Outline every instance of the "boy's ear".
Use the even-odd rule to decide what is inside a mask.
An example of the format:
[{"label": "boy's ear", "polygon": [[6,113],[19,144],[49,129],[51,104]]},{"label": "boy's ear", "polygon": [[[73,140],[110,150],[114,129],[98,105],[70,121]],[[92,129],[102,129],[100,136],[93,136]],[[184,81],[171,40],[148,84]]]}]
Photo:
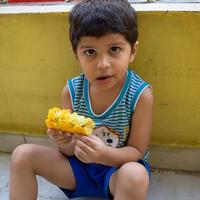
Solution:
[{"label": "boy's ear", "polygon": [[139,43],[139,41],[136,41],[135,44],[132,45],[131,51],[130,62],[133,62],[135,58],[137,51]]}]

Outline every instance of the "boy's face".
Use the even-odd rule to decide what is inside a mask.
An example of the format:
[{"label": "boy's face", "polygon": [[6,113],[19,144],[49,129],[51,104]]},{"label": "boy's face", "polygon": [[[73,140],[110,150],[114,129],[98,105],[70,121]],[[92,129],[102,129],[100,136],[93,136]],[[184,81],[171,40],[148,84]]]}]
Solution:
[{"label": "boy's face", "polygon": [[129,63],[133,61],[136,53],[137,46],[137,42],[133,46],[125,39],[123,35],[119,34],[111,34],[111,33],[99,38],[95,37],[88,36],[86,37],[82,37],[77,48],[77,57],[83,72],[87,78],[90,83],[90,85],[101,90],[108,90],[113,89],[118,86],[120,89],[124,82],[127,70]]}]

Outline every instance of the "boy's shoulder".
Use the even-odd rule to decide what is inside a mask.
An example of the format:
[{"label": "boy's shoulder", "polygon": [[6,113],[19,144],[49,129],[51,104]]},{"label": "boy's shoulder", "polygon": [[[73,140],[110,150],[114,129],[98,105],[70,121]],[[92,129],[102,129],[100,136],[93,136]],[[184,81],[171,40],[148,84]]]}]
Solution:
[{"label": "boy's shoulder", "polygon": [[71,81],[84,80],[85,76],[82,72],[81,74],[77,75],[78,76],[73,77],[70,79],[68,80]]},{"label": "boy's shoulder", "polygon": [[83,73],[79,75],[67,80],[68,84],[77,85],[82,85],[84,82],[85,76]]},{"label": "boy's shoulder", "polygon": [[132,70],[128,70],[128,74],[131,74],[128,76],[130,76],[132,84],[141,84],[145,82],[146,82],[137,72],[131,69]]},{"label": "boy's shoulder", "polygon": [[85,75],[83,74],[81,74],[68,80],[67,81],[68,88],[72,91],[82,90],[84,86],[82,85],[84,85]]}]

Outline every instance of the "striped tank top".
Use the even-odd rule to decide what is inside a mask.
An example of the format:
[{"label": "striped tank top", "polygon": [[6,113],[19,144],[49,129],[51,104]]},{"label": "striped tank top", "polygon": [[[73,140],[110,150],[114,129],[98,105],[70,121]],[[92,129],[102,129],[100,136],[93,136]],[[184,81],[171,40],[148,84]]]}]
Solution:
[{"label": "striped tank top", "polygon": [[139,98],[144,89],[150,85],[140,78],[134,71],[128,70],[124,84],[118,96],[112,104],[103,114],[97,115],[93,112],[90,101],[89,90],[89,83],[84,74],[81,75],[72,79],[67,82],[72,104],[73,111],[81,115],[92,118],[95,123],[95,128],[93,133],[101,139],[102,139],[105,144],[110,146],[119,148],[125,146],[127,141],[131,119],[132,113],[133,113]]}]

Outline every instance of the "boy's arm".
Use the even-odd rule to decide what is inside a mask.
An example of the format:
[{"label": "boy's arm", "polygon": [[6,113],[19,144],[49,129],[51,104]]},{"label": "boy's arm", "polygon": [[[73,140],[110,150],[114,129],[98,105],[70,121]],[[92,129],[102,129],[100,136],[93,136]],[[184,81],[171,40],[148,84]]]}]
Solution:
[{"label": "boy's arm", "polygon": [[61,107],[64,109],[68,109],[72,111],[73,110],[72,107],[71,99],[69,90],[67,85],[66,84],[62,91],[61,98]]},{"label": "boy's arm", "polygon": [[[69,90],[67,84],[63,89],[61,96],[61,107],[64,109],[68,109],[72,111],[73,109],[72,110],[72,106]],[[74,148],[75,144],[73,140],[71,141],[73,142],[68,143],[68,144],[61,147],[58,147],[59,149],[63,154],[71,156],[74,155]]]},{"label": "boy's arm", "polygon": [[[94,162],[106,165],[119,167],[125,163],[133,161],[137,161],[143,158],[146,150],[147,150],[150,139],[150,135],[152,123],[153,103],[153,96],[152,92],[150,88],[146,88],[139,98],[136,108],[132,117],[131,128],[129,136],[127,143],[127,146],[120,148],[114,148],[106,146],[99,141],[98,138],[94,138],[94,136],[88,137],[80,137],[80,141],[79,143],[80,149],[75,150],[75,154],[81,154],[76,156],[84,162]],[[89,156],[83,156],[86,154],[81,151],[83,150]]]},{"label": "boy's arm", "polygon": [[137,161],[140,159],[142,159],[148,147],[150,140],[150,136],[152,124],[153,106],[153,94],[151,88],[147,87],[141,95],[137,103],[137,104],[136,108],[132,117],[131,127],[129,137],[127,142],[127,146],[122,148],[113,148],[111,149],[110,147],[106,148],[104,153],[105,157],[105,164],[118,167],[127,162],[133,161]]}]

